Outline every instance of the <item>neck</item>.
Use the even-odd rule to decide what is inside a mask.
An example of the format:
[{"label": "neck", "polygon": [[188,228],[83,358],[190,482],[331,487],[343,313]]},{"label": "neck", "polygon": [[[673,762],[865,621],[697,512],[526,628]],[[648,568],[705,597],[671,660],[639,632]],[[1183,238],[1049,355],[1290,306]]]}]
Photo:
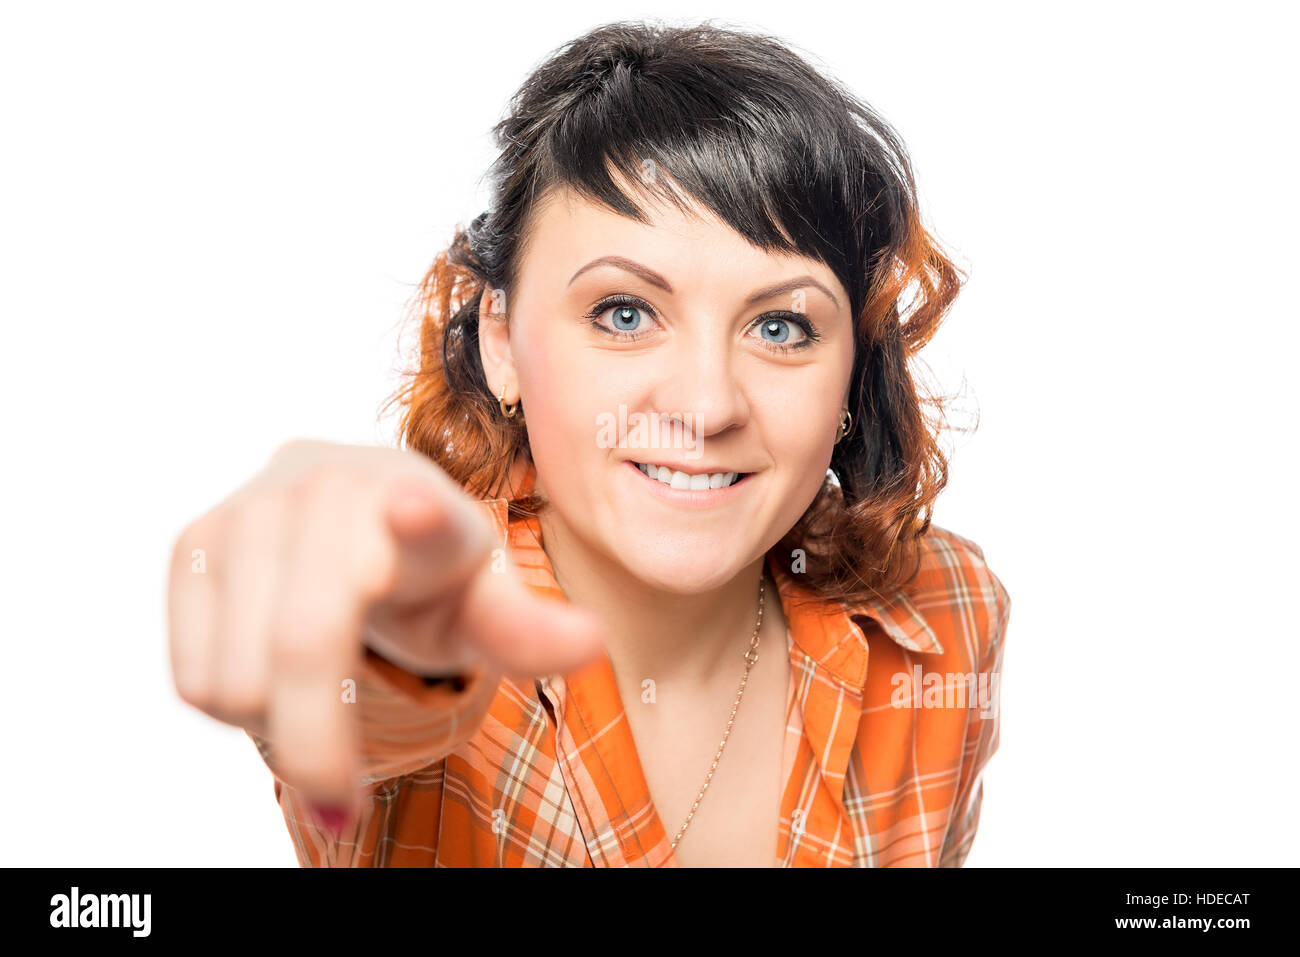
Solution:
[{"label": "neck", "polygon": [[760,557],[722,586],[702,593],[683,594],[655,589],[606,556],[593,554],[556,523],[545,508],[539,518],[543,544],[559,587],[571,603],[597,612],[608,623],[606,649],[623,693],[640,693],[641,684],[646,678],[686,693],[701,692],[738,681],[745,668],[744,653],[749,646],[757,623],[760,575],[764,578],[762,626],[758,648],[770,655],[772,629],[781,619],[780,599]]}]

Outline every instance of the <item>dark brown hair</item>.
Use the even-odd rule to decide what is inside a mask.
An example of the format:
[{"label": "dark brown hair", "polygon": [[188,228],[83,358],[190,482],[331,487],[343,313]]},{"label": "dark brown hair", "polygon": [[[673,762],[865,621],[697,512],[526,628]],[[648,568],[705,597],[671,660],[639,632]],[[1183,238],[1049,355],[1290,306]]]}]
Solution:
[{"label": "dark brown hair", "polygon": [[[877,113],[774,38],[705,23],[686,27],[625,21],[602,26],[561,47],[527,78],[493,132],[501,154],[491,168],[491,206],[455,235],[421,281],[410,316],[419,326],[418,364],[388,402],[402,407],[401,437],[407,447],[427,455],[475,497],[497,496],[517,455],[530,455],[525,417],[504,418],[486,383],[478,346],[479,303],[485,290],[501,290],[509,302],[536,203],[551,190],[566,188],[643,224],[649,219],[609,174],[611,169],[685,210],[679,187],[764,251],[794,252],[827,264],[847,290],[856,324],[855,356],[849,398],[854,425],[833,451],[828,477],[818,496],[777,547],[807,556],[801,583],[824,598],[855,600],[894,589],[912,578],[919,564],[919,538],[929,530],[933,504],[947,480],[947,458],[937,442],[944,402],[925,394],[907,362],[933,335],[965,279],[922,225],[911,162],[899,137]],[[511,514],[535,514],[545,503],[540,497],[512,498]],[[640,172],[647,157],[666,175],[646,183]],[[929,423],[923,409],[935,404],[941,415]]]}]

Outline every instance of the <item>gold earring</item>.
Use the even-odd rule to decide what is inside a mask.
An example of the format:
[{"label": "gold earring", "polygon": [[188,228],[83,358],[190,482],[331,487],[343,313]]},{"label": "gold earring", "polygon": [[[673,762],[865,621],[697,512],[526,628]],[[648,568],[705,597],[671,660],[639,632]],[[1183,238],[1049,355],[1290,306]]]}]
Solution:
[{"label": "gold earring", "polygon": [[840,417],[839,426],[834,444],[838,444],[848,433],[852,425],[852,415],[846,408]]},{"label": "gold earring", "polygon": [[498,398],[498,402],[501,413],[508,418],[513,417],[517,414],[518,408],[518,403],[508,406],[504,401],[505,387],[503,384],[502,393]]}]

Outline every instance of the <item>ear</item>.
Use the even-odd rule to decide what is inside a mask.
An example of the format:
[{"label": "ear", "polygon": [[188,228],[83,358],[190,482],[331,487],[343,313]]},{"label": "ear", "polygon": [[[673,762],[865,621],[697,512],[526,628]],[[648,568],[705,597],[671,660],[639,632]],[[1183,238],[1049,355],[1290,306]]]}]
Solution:
[{"label": "ear", "polygon": [[480,356],[486,379],[494,397],[499,397],[504,386],[506,404],[513,404],[519,402],[518,381],[510,345],[508,315],[506,304],[505,290],[485,287],[480,300],[478,337]]}]

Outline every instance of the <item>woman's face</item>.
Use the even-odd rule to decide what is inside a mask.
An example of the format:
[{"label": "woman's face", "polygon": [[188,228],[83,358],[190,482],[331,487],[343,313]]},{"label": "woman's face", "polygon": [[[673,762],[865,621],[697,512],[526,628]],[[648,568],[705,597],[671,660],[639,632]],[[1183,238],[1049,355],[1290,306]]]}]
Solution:
[{"label": "woman's face", "polygon": [[[486,294],[480,339],[485,370],[494,393],[521,400],[536,470],[536,487],[553,503],[548,521],[562,523],[566,537],[660,590],[691,594],[724,585],[785,535],[815,498],[826,476],[855,352],[847,293],[828,267],[810,259],[762,252],[699,207],[699,222],[666,205],[652,205],[653,224],[642,225],[567,192],[553,193],[538,211],[511,301],[501,302],[509,323],[490,321]],[[732,489],[676,490],[644,475],[633,463],[652,463],[691,475],[720,472],[749,473]]]}]

